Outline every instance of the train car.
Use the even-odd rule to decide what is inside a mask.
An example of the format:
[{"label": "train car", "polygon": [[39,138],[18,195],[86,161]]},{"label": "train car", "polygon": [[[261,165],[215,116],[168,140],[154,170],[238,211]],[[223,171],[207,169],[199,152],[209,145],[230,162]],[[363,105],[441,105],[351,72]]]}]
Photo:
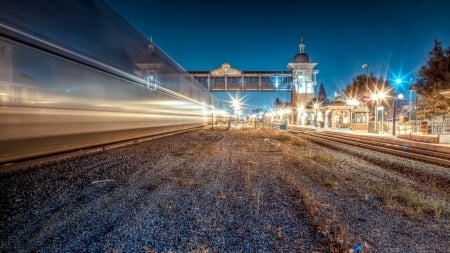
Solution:
[{"label": "train car", "polygon": [[[218,100],[151,41],[144,40],[135,33],[141,41],[137,44],[132,40],[132,52],[121,63],[117,55],[108,59],[108,50],[98,55],[94,52],[88,53],[76,49],[72,44],[56,39],[49,41],[48,36],[39,36],[40,32],[34,33],[28,23],[17,22],[14,18],[14,13],[10,13],[0,24],[0,163],[4,163],[53,153],[79,149],[99,145],[206,125],[214,108],[218,106]],[[83,1],[81,9],[100,3],[100,12],[109,17],[113,16],[115,21],[120,20],[108,7],[99,1]],[[55,4],[74,4],[63,1]],[[129,37],[123,39],[123,43],[128,43]],[[2,6],[11,11],[14,7]]]}]

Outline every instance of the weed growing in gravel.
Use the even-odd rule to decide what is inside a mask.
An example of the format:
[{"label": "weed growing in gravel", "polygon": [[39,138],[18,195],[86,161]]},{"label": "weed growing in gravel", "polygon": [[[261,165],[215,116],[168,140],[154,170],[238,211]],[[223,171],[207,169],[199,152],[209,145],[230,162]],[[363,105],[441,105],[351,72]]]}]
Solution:
[{"label": "weed growing in gravel", "polygon": [[335,189],[339,185],[338,178],[329,170],[322,168],[324,167],[316,164],[313,164],[311,159],[307,159],[299,157],[292,156],[289,158],[291,162],[299,168],[306,172],[309,177],[318,181],[322,183],[325,187]]},{"label": "weed growing in gravel", "polygon": [[258,184],[258,185],[256,193],[254,193],[256,201],[255,213],[255,217],[258,217],[260,212],[261,193],[261,189],[260,189],[261,187],[259,183]]},{"label": "weed growing in gravel", "polygon": [[327,154],[321,153],[314,153],[311,158],[313,160],[317,162],[321,163],[325,165],[328,165],[333,166],[338,164],[338,161],[333,157]]},{"label": "weed growing in gravel", "polygon": [[210,155],[214,154],[217,150],[217,146],[216,143],[208,143],[204,145],[201,148],[200,152],[205,154]]},{"label": "weed growing in gravel", "polygon": [[437,219],[439,219],[441,215],[444,211],[446,209],[445,207],[445,203],[442,201],[436,200],[434,200],[430,202],[430,206],[432,211],[433,211],[434,215]]},{"label": "weed growing in gravel", "polygon": [[297,146],[303,148],[307,147],[309,143],[305,140],[298,137],[294,137],[291,142],[293,144],[291,145]]},{"label": "weed growing in gravel", "polygon": [[297,180],[293,177],[287,175],[286,182],[296,196],[301,199],[305,206],[305,210],[307,214],[311,219],[317,233],[320,234],[332,253],[340,253],[349,252],[350,246],[355,240],[348,232],[348,226],[340,217],[336,210],[330,205],[325,205],[310,191],[304,186],[296,183]]},{"label": "weed growing in gravel", "polygon": [[289,156],[289,160],[297,167],[303,168],[311,168],[312,164],[311,160],[309,159],[305,159],[305,157],[304,155],[300,153],[301,154],[296,154]]},{"label": "weed growing in gravel", "polygon": [[421,194],[411,189],[400,189],[383,185],[376,185],[375,190],[376,194],[383,198],[385,205],[389,207],[394,207],[398,204],[406,208],[410,211],[413,211],[417,213],[426,213],[432,215],[438,220],[443,213],[450,213],[447,206],[445,201],[436,199],[427,199]]},{"label": "weed growing in gravel", "polygon": [[193,169],[189,166],[185,165],[187,164],[182,164],[179,169],[175,170],[175,174],[177,177],[184,178],[192,174],[193,173]]},{"label": "weed growing in gravel", "polygon": [[282,142],[287,142],[292,140],[292,135],[291,135],[287,133],[280,133],[278,134],[273,136],[274,139],[279,141]]},{"label": "weed growing in gravel", "polygon": [[198,183],[194,180],[189,178],[180,178],[176,180],[176,185],[182,188],[195,188],[200,187]]}]

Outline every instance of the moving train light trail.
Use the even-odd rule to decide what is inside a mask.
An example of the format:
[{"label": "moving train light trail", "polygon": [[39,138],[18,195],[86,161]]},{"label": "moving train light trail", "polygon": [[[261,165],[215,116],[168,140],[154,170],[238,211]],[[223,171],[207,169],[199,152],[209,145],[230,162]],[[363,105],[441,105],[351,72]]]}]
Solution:
[{"label": "moving train light trail", "polygon": [[0,163],[8,162],[37,156],[76,149],[189,128],[207,124],[214,106],[214,97],[192,78],[185,78],[190,74],[176,70],[180,67],[163,53],[159,52],[155,57],[162,63],[157,66],[164,66],[156,72],[159,84],[150,90],[145,79],[127,73],[34,37],[1,24],[0,29],[0,45],[3,53],[0,62],[2,69],[0,76]]}]

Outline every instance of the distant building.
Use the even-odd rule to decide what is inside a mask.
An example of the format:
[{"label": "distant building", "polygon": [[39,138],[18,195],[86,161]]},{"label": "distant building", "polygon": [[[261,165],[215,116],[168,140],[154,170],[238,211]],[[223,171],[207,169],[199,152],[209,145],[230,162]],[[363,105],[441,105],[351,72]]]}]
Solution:
[{"label": "distant building", "polygon": [[224,63],[221,67],[210,71],[190,71],[188,72],[210,91],[260,91],[258,92],[268,91],[272,92],[277,91],[289,91],[292,87],[292,74],[288,71],[244,71],[234,68],[228,63]]},{"label": "distant building", "polygon": [[249,91],[262,92],[267,91],[271,92],[278,91],[291,91],[291,122],[298,123],[300,118],[305,113],[304,109],[308,103],[316,96],[315,92],[316,88],[316,76],[319,71],[313,68],[319,63],[315,62],[311,62],[309,57],[304,50],[305,46],[302,40],[299,45],[300,50],[294,57],[292,62],[287,65],[289,71],[244,71],[233,68],[230,64],[225,63],[219,68],[208,71],[189,71],[189,73],[210,91]]}]

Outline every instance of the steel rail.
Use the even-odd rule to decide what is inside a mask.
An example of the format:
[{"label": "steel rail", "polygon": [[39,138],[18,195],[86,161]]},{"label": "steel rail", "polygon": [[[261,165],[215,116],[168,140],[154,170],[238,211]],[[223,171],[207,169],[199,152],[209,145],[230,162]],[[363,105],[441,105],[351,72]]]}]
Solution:
[{"label": "steel rail", "polygon": [[450,168],[450,163],[449,154],[444,152],[435,151],[428,149],[422,149],[405,145],[396,145],[389,142],[383,142],[382,138],[377,139],[376,141],[372,140],[368,140],[364,138],[360,138],[356,135],[351,138],[347,137],[339,133],[327,133],[301,129],[289,127],[288,132],[291,132],[303,137],[309,139],[313,142],[326,145],[330,145],[330,142],[338,144],[345,144],[362,148],[381,152],[423,162]]},{"label": "steel rail", "polygon": [[34,166],[46,163],[80,156],[90,154],[97,153],[117,148],[129,146],[141,143],[150,141],[161,138],[185,133],[202,129],[205,126],[197,126],[189,128],[171,131],[164,132],[146,136],[102,145],[98,145],[75,150],[57,152],[53,152],[49,154],[34,157],[15,160],[14,162],[4,163],[6,164],[0,164],[0,175],[6,173],[15,171],[28,169]]},{"label": "steel rail", "polygon": [[391,148],[395,150],[403,150],[408,152],[428,156],[450,160],[450,152],[444,152],[437,150],[433,150],[429,148],[431,147],[425,148],[417,147],[410,145],[406,142],[398,143],[393,143],[388,140],[382,137],[375,140],[367,138],[368,137],[361,136],[354,134],[348,135],[350,134],[340,133],[323,132],[320,134],[332,137],[339,136],[339,139],[344,139],[350,141],[359,142],[377,146],[381,146],[387,148]]}]

